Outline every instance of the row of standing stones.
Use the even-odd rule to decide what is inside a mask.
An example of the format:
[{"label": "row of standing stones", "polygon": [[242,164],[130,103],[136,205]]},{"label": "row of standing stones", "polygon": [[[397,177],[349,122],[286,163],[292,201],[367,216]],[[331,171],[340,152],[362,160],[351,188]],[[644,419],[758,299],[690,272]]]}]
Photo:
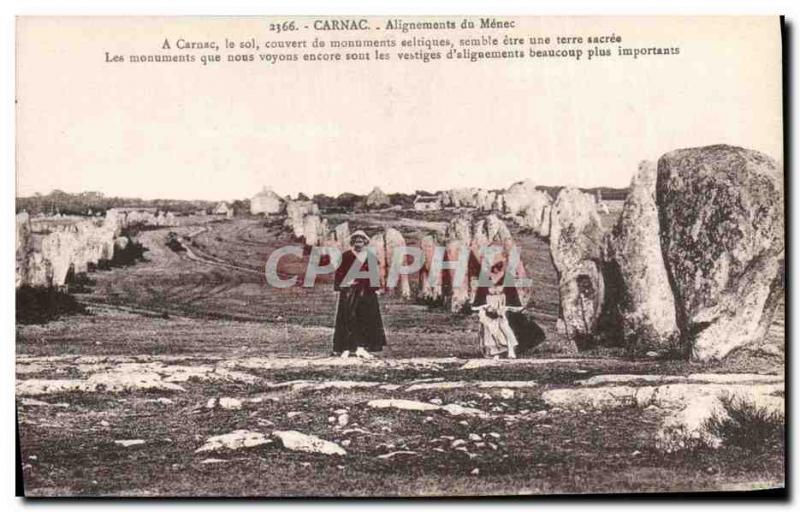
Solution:
[{"label": "row of standing stones", "polygon": [[87,272],[90,267],[112,261],[129,247],[129,238],[122,233],[126,228],[134,226],[154,226],[161,227],[178,225],[172,212],[154,212],[111,208],[102,218],[66,217],[31,217],[26,211],[16,214],[16,265],[15,280],[16,288],[25,287],[43,288],[64,286],[72,275]]},{"label": "row of standing stones", "polygon": [[656,164],[642,161],[632,183],[619,220],[610,232],[603,229],[592,197],[570,188],[560,191],[550,210],[550,246],[552,259],[558,273],[561,311],[559,325],[571,344],[606,336],[622,336],[632,354],[655,353],[664,357],[689,358],[700,361],[721,359],[737,348],[758,344],[763,340],[782,297],[784,284],[784,194],[782,167],[761,152],[725,145],[674,150],[662,156]]},{"label": "row of standing stones", "polygon": [[[502,196],[510,217],[549,241],[551,257],[558,276],[560,311],[558,325],[568,343],[560,349],[568,353],[593,340],[621,336],[633,356],[646,353],[699,360],[720,359],[739,347],[756,344],[763,340],[783,293],[784,259],[784,206],[782,169],[765,154],[737,147],[721,145],[672,151],[662,156],[657,165],[644,161],[634,177],[618,223],[609,232],[603,228],[594,198],[573,188],[564,188],[554,200],[528,182],[512,185]],[[40,253],[30,248],[30,222],[25,214],[17,219],[17,284],[63,284],[66,267],[111,257],[122,223],[118,212],[111,212],[100,226],[82,230],[75,227],[46,236]],[[515,244],[505,223],[492,214],[472,224],[456,218],[445,231],[448,259],[456,259],[459,250],[471,250],[498,242],[508,252]],[[309,245],[333,245],[346,249],[350,237],[347,222],[330,230],[311,201],[288,205],[286,225]],[[442,299],[455,311],[469,301],[474,291],[472,274],[466,282],[432,287],[427,280],[435,238],[429,235],[420,240],[426,261],[421,271],[419,293],[423,300]],[[388,227],[371,241],[379,255],[383,282],[395,248],[406,245],[401,233]],[[396,289],[405,297],[410,297],[410,286],[404,275]]]},{"label": "row of standing stones", "polygon": [[[722,359],[734,349],[762,341],[783,293],[784,257],[783,173],[780,165],[762,153],[734,146],[718,145],[672,151],[655,162],[642,162],[632,181],[621,215],[612,230],[603,228],[595,198],[572,187],[561,190],[554,200],[530,182],[515,183],[501,194],[506,216],[548,241],[552,260],[558,276],[560,310],[558,327],[567,342],[558,349],[571,353],[592,342],[621,336],[631,354],[701,360]],[[507,254],[515,244],[505,223],[492,213],[472,223],[462,216],[452,220],[443,235],[448,260],[456,260],[461,249],[476,253],[485,245],[500,244]],[[430,302],[442,300],[452,311],[459,311],[474,295],[478,266],[472,266],[464,283],[453,282],[452,272],[443,271],[443,287],[429,284],[433,249],[439,236],[426,235],[419,241],[426,258],[419,275],[418,299]],[[345,222],[332,231],[311,202],[288,204],[286,225],[309,245],[348,247],[349,227]],[[382,282],[395,247],[406,245],[401,233],[392,227],[374,236],[371,243],[379,254]],[[411,294],[405,275],[397,289],[405,298]]]}]

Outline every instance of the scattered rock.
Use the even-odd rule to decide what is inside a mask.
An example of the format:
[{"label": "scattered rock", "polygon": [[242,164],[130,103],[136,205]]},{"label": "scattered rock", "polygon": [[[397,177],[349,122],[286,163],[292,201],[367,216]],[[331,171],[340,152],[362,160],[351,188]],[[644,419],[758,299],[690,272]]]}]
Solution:
[{"label": "scattered rock", "polygon": [[380,386],[380,382],[356,381],[329,381],[327,382],[318,383],[308,382],[300,382],[292,386],[293,391],[306,390],[311,390],[316,391],[332,389],[345,389],[368,388]]},{"label": "scattered rock", "polygon": [[413,451],[408,451],[402,450],[400,451],[396,451],[378,456],[379,459],[390,459],[396,456],[401,455],[417,455],[417,453]]},{"label": "scattered rock", "polygon": [[483,416],[487,415],[484,411],[474,408],[466,407],[456,404],[449,404],[442,407],[442,411],[443,410],[454,416],[466,415]]},{"label": "scattered rock", "polygon": [[69,403],[50,403],[30,398],[23,398],[20,403],[24,406],[33,406],[54,407],[58,407],[65,408],[69,407]]},{"label": "scattered rock", "polygon": [[509,399],[513,398],[515,394],[513,390],[505,388],[504,388],[500,390],[500,394],[501,398],[505,399]]},{"label": "scattered rock", "polygon": [[367,406],[374,408],[393,408],[407,410],[428,411],[440,409],[440,406],[433,404],[411,400],[395,399],[376,399],[368,402]]},{"label": "scattered rock", "polygon": [[134,439],[132,440],[115,440],[114,443],[121,446],[126,447],[136,446],[145,444],[145,440],[139,439]]},{"label": "scattered rock", "polygon": [[219,406],[224,409],[233,410],[237,410],[241,409],[242,405],[242,401],[234,398],[227,397],[219,398]]},{"label": "scattered rock", "polygon": [[310,453],[319,453],[329,455],[346,455],[346,451],[340,446],[335,443],[321,439],[315,436],[304,434],[300,432],[291,430],[289,431],[274,431],[273,435],[281,440],[285,448],[294,451],[300,451]]},{"label": "scattered rock", "polygon": [[243,448],[248,448],[271,443],[272,441],[267,438],[264,434],[257,432],[245,430],[236,430],[227,434],[218,435],[207,438],[205,444],[196,450],[195,453],[200,453],[212,451],[217,451],[225,449],[230,450],[235,450]]},{"label": "scattered rock", "polygon": [[467,382],[459,381],[453,382],[429,382],[414,384],[410,386],[406,389],[407,392],[411,392],[415,391],[437,389],[437,390],[454,389],[466,387],[468,384]]}]

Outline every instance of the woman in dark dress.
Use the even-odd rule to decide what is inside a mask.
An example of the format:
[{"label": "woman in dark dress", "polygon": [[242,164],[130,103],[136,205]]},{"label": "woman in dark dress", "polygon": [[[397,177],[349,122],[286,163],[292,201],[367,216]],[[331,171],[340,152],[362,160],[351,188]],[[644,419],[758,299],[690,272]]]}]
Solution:
[{"label": "woman in dark dress", "polygon": [[[373,287],[368,278],[359,276],[350,283],[345,282],[345,278],[353,266],[357,265],[363,273],[369,269],[369,257],[374,258],[366,249],[369,239],[365,232],[359,230],[353,233],[350,238],[352,249],[342,254],[342,260],[335,273],[334,289],[339,292],[333,343],[333,352],[347,358],[353,353],[358,357],[373,358],[371,352],[381,351],[386,341],[377,295],[379,287]],[[377,261],[372,261],[373,266],[377,267]]]}]

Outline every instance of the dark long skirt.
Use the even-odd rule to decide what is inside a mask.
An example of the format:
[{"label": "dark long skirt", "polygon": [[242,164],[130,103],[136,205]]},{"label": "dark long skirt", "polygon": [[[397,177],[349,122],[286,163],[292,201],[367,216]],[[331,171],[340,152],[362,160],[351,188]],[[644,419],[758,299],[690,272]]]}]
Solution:
[{"label": "dark long skirt", "polygon": [[342,288],[339,293],[333,344],[335,353],[340,353],[346,350],[355,351],[358,347],[362,347],[372,352],[381,351],[386,341],[377,295],[372,289],[361,287],[354,287],[350,288]]}]

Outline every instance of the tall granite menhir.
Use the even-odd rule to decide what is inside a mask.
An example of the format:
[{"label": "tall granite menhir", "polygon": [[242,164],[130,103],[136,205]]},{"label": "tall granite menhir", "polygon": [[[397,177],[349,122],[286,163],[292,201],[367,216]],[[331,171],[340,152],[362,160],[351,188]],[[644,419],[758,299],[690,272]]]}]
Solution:
[{"label": "tall granite menhir", "polygon": [[655,196],[657,171],[655,162],[645,161],[639,164],[639,169],[633,180],[619,219],[608,237],[606,264],[614,264],[622,284],[618,308],[625,345],[632,354],[655,352],[660,355],[679,356],[686,352],[680,343],[680,334],[676,325],[674,300],[661,250],[659,219]]},{"label": "tall granite menhir", "polygon": [[660,227],[661,247],[674,296],[678,326],[693,358],[699,360],[720,359],[736,348],[760,341],[765,335],[783,292],[784,256],[784,186],[781,166],[762,153],[737,147],[719,145],[677,150],[664,155],[659,159],[656,193]]}]

